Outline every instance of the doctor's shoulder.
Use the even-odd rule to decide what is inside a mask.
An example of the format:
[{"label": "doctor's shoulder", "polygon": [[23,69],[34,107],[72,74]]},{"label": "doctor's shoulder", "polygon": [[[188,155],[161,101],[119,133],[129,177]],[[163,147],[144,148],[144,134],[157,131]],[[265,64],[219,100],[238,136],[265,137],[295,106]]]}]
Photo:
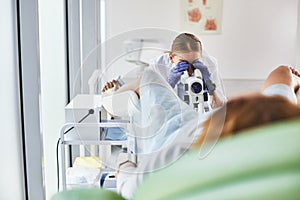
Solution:
[{"label": "doctor's shoulder", "polygon": [[165,53],[153,59],[152,63],[151,64],[152,68],[156,71],[160,72],[163,76],[167,76],[172,66],[172,63],[169,58],[169,53]]}]

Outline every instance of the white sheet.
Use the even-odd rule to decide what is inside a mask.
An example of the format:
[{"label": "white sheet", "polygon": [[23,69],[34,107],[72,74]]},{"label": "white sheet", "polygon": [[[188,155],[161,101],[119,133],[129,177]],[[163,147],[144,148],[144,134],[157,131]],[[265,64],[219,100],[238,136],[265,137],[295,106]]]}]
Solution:
[{"label": "white sheet", "polygon": [[135,153],[141,154],[144,156],[151,153],[160,151],[168,145],[173,145],[174,142],[180,138],[180,142],[185,144],[187,149],[201,131],[201,124],[208,116],[199,114],[182,101],[179,98],[174,91],[160,74],[148,68],[143,74],[140,85],[140,103],[138,111],[133,114],[133,118],[132,120],[133,124],[131,132],[136,139],[136,146]]}]

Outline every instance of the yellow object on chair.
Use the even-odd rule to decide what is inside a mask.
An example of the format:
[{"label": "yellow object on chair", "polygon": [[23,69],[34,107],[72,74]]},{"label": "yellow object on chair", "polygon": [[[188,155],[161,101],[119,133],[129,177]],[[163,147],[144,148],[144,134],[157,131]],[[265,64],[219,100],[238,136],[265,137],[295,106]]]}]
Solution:
[{"label": "yellow object on chair", "polygon": [[95,156],[91,156],[87,157],[77,157],[74,162],[74,166],[81,166],[93,168],[101,168],[102,162],[100,158]]}]

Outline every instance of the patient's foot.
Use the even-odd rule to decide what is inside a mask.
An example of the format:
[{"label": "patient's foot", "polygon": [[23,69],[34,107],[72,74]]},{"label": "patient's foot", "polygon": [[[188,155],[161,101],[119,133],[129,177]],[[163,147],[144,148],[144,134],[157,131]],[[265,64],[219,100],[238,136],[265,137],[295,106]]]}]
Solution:
[{"label": "patient's foot", "polygon": [[295,68],[291,67],[289,67],[293,75],[294,75],[293,78],[294,86],[295,84],[294,90],[299,101],[300,96],[299,98],[300,94],[299,96],[300,92],[300,74]]},{"label": "patient's foot", "polygon": [[300,77],[300,74],[297,69],[293,68],[294,67],[289,67],[292,73],[296,76]]},{"label": "patient's foot", "polygon": [[102,93],[104,93],[109,90],[112,89],[115,91],[118,90],[119,86],[116,80],[111,80],[113,81],[106,82],[103,88],[102,89]]}]

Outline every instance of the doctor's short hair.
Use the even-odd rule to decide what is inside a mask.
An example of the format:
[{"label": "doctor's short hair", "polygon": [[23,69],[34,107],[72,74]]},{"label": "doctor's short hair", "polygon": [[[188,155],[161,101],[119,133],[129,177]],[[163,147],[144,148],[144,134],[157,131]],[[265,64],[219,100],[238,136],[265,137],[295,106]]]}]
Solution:
[{"label": "doctor's short hair", "polygon": [[181,33],[174,39],[172,44],[171,51],[173,53],[185,53],[199,51],[202,55],[202,44],[200,40],[194,35],[190,33]]},{"label": "doctor's short hair", "polygon": [[204,142],[216,141],[218,138],[222,138],[230,136],[241,133],[241,131],[267,124],[295,118],[300,117],[300,106],[295,104],[294,104],[284,97],[280,96],[266,96],[258,93],[254,93],[256,94],[247,95],[235,98],[228,101],[225,106],[214,112],[210,118],[205,122],[203,130],[199,138],[195,141],[193,146],[197,147],[201,146]]}]

